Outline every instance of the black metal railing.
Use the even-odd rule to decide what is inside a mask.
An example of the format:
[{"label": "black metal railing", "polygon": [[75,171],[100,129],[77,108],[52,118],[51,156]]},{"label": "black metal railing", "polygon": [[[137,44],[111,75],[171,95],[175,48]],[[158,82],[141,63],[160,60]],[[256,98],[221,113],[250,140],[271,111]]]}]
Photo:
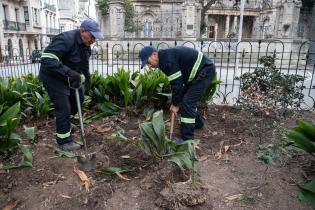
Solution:
[{"label": "black metal railing", "polygon": [[[222,81],[218,90],[219,95],[214,101],[221,104],[233,104],[237,102],[240,94],[240,76],[247,72],[253,72],[256,68],[261,66],[259,60],[262,56],[269,55],[275,56],[276,60],[276,66],[282,73],[300,75],[305,77],[303,84],[305,87],[303,91],[304,95],[304,102],[302,109],[315,109],[315,80],[314,76],[315,70],[315,53],[308,49],[315,49],[309,46],[309,42],[299,43],[301,44],[286,43],[276,40],[267,42],[259,40],[238,42],[234,40],[227,40],[215,41],[211,40],[193,41],[178,41],[171,40],[167,41],[151,40],[146,40],[134,41],[115,41],[107,42],[101,41],[92,47],[92,55],[90,61],[90,72],[96,72],[105,76],[114,74],[120,67],[131,72],[141,71],[145,71],[140,68],[141,63],[139,59],[138,54],[142,47],[150,44],[158,49],[168,48],[178,45],[182,45],[194,48],[201,51],[211,59],[215,63],[218,74],[218,79]],[[33,50],[23,50],[23,56],[20,55],[19,50],[14,49],[9,53],[4,51],[0,55],[0,77],[20,77],[29,73],[38,74],[41,60],[34,56]]]},{"label": "black metal railing", "polygon": [[26,31],[26,23],[17,22],[13,21],[4,20],[3,22],[4,26],[4,30],[19,31]]}]

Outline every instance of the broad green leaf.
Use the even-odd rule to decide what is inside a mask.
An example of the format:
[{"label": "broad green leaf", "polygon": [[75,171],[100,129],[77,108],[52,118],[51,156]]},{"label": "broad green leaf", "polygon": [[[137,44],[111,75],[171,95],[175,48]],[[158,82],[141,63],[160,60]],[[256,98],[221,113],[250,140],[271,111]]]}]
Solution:
[{"label": "broad green leaf", "polygon": [[153,128],[153,126],[151,122],[145,122],[140,125],[140,128],[142,135],[146,136],[152,143],[155,147],[157,150],[159,147],[158,137]]},{"label": "broad green leaf", "polygon": [[19,144],[19,147],[21,151],[26,158],[26,160],[22,162],[15,166],[6,166],[0,167],[0,170],[4,170],[15,169],[26,167],[33,167],[32,163],[33,161],[33,157],[31,151],[29,150],[27,146]]},{"label": "broad green leaf", "polygon": [[4,112],[0,117],[0,126],[4,126],[6,124],[7,120],[12,118],[16,118],[20,110],[20,102],[19,102],[15,104]]},{"label": "broad green leaf", "polygon": [[21,151],[24,155],[26,157],[26,161],[23,162],[27,162],[31,164],[29,165],[32,166],[33,158],[32,154],[28,147],[25,145],[20,144],[19,147]]},{"label": "broad green leaf", "polygon": [[155,132],[159,139],[159,142],[164,143],[165,141],[165,129],[163,117],[163,111],[158,111],[154,113],[152,119],[152,124]]},{"label": "broad green leaf", "polygon": [[170,156],[172,157],[168,158],[168,160],[175,163],[176,164],[183,170],[183,167],[182,162],[180,158],[176,156]]},{"label": "broad green leaf", "polygon": [[311,181],[313,182],[308,183],[301,187],[300,186],[300,191],[299,198],[301,202],[310,204],[314,209],[315,207],[315,180]]},{"label": "broad green leaf", "polygon": [[25,134],[26,132],[27,136],[30,140],[34,141],[35,137],[35,127],[26,127],[25,130]]},{"label": "broad green leaf", "polygon": [[72,158],[76,156],[75,153],[74,153],[70,151],[65,151],[58,148],[56,148],[55,151],[55,153],[57,153],[59,157],[65,156],[64,157]]},{"label": "broad green leaf", "polygon": [[287,135],[289,139],[293,140],[296,146],[310,153],[315,153],[315,147],[313,143],[305,136],[303,134],[293,130],[291,130]]},{"label": "broad green leaf", "polygon": [[298,126],[298,128],[300,128],[305,136],[307,136],[311,141],[315,142],[315,126],[307,122],[303,121],[299,121]]},{"label": "broad green leaf", "polygon": [[118,167],[107,167],[109,168],[104,168],[100,170],[104,173],[110,174],[123,173],[130,172],[130,169],[127,167],[120,167],[122,168]]}]

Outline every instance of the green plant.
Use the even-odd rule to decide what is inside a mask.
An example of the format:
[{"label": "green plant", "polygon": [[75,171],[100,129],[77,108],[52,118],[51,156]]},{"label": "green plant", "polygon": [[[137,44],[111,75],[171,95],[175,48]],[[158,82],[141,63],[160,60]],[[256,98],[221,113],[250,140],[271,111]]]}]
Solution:
[{"label": "green plant", "polygon": [[136,29],[135,23],[133,19],[135,14],[134,13],[134,8],[132,3],[131,0],[124,0],[123,3],[123,5],[125,13],[125,30],[129,32],[133,32],[137,30]]},{"label": "green plant", "polygon": [[198,143],[198,141],[191,140],[185,141],[181,144],[176,144],[167,138],[165,132],[165,126],[163,118],[163,111],[158,111],[153,114],[152,122],[145,122],[140,125],[141,136],[138,146],[148,155],[156,159],[165,158],[179,166],[182,169],[186,168],[192,171],[193,176],[193,186],[196,186],[196,180],[195,173],[198,173],[198,168],[196,162],[195,163],[196,155],[195,147]]},{"label": "green plant", "polygon": [[244,73],[241,77],[241,93],[239,101],[243,108],[248,109],[255,113],[259,113],[267,115],[271,115],[273,113],[276,115],[283,114],[290,109],[298,108],[303,101],[303,95],[302,91],[304,87],[303,86],[304,77],[297,75],[284,74],[280,72],[280,70],[276,68],[275,63],[275,57],[269,56],[265,56],[260,58],[259,62],[265,66],[263,67],[257,67],[254,72],[250,72]]},{"label": "green plant", "polygon": [[288,132],[287,137],[292,141],[295,146],[309,153],[314,156],[315,156],[315,125],[304,121],[299,121],[298,124],[299,125]]},{"label": "green plant", "polygon": [[31,74],[21,78],[12,78],[8,79],[4,78],[0,78],[0,101],[4,101],[4,106],[9,107],[18,102],[20,102],[20,107],[22,116],[27,119],[34,117],[39,117],[48,114],[52,109],[51,103],[49,98],[41,83],[37,78]]},{"label": "green plant", "polygon": [[35,138],[36,136],[35,131],[35,127],[25,127],[24,130],[28,138],[30,139],[32,144],[36,143],[35,142]]},{"label": "green plant", "polygon": [[149,156],[155,159],[159,159],[166,158],[170,161],[175,163],[182,169],[186,168],[193,172],[193,184],[195,184],[195,173],[198,173],[198,167],[195,162],[196,156],[195,146],[200,142],[193,140],[185,141],[181,144],[176,144],[167,138],[165,132],[165,124],[163,118],[163,111],[158,111],[153,114],[151,122],[145,122],[140,124],[140,128],[141,134],[140,140],[135,142],[126,137],[120,132],[112,135],[112,138],[126,142],[132,143],[140,148]]},{"label": "green plant", "polygon": [[95,103],[99,103],[108,102],[110,97],[109,96],[109,85],[108,87],[110,80],[107,78],[105,78],[101,75],[97,73],[93,73],[91,76],[91,89],[89,92],[89,96],[91,96],[93,102]]},{"label": "green plant", "polygon": [[28,146],[20,144],[18,144],[18,146],[20,150],[23,154],[25,158],[23,158],[23,159],[18,165],[14,166],[6,166],[0,167],[0,170],[5,170],[21,168],[26,167],[32,167],[33,157],[31,152],[28,147]]},{"label": "green plant", "polygon": [[[298,126],[292,129],[288,132],[287,136],[292,142],[295,146],[307,152],[313,156],[315,156],[315,124],[313,124],[303,121],[299,121]],[[315,207],[315,180],[314,180],[302,186],[299,186],[300,190],[299,198],[302,202],[307,203],[309,203],[314,209]]]},{"label": "green plant", "polygon": [[109,116],[117,114],[120,109],[120,107],[114,104],[109,102],[104,102],[106,103],[100,103],[96,105],[97,112],[96,112],[85,119],[85,123],[87,123],[91,121],[91,120],[95,120],[103,118],[107,116]]},{"label": "green plant", "polygon": [[107,15],[108,13],[109,8],[108,1],[109,0],[97,0],[97,4],[96,4],[99,8],[103,16]]},{"label": "green plant", "polygon": [[107,77],[109,81],[108,84],[109,89],[110,93],[110,96],[114,98],[114,101],[118,103],[119,105],[122,104],[126,107],[131,103],[131,99],[132,91],[130,83],[130,73],[122,68],[121,68],[112,76]]},{"label": "green plant", "polygon": [[270,144],[266,146],[264,145],[258,145],[258,150],[257,154],[258,160],[266,164],[273,164],[275,161],[280,159],[280,157],[278,153],[277,148],[274,144]]},{"label": "green plant", "polygon": [[20,142],[20,136],[15,133],[14,131],[20,120],[20,113],[19,115],[20,109],[20,104],[19,102],[17,103],[6,110],[3,110],[3,106],[0,107],[0,137],[0,154],[3,155],[7,156],[10,152],[18,146]]},{"label": "green plant", "polygon": [[203,95],[201,99],[201,102],[204,103],[208,102],[212,100],[215,93],[217,89],[217,86],[221,83],[220,79],[219,81],[217,77],[217,73],[216,71],[213,79],[209,86]]},{"label": "green plant", "polygon": [[299,186],[300,190],[299,198],[301,202],[310,204],[314,209],[315,207],[315,180],[312,181],[308,183],[303,186]]},{"label": "green plant", "polygon": [[168,79],[165,74],[158,70],[150,69],[152,70],[149,70],[143,74],[137,74],[133,80],[132,81],[133,87],[134,85],[133,98],[134,102],[137,107],[140,107],[145,106],[149,104],[158,104],[158,102],[160,102],[159,106],[163,106],[162,101],[166,101],[167,103],[167,100],[161,100],[164,96],[160,94],[165,93],[170,93],[170,85]]}]

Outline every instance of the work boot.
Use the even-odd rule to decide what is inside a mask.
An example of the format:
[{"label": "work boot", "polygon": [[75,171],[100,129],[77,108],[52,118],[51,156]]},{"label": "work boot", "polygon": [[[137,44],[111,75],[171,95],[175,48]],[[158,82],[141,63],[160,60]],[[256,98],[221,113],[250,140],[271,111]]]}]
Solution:
[{"label": "work boot", "polygon": [[73,142],[70,142],[65,144],[59,145],[58,146],[59,148],[63,150],[70,151],[77,150],[81,148],[82,147],[78,144]]}]

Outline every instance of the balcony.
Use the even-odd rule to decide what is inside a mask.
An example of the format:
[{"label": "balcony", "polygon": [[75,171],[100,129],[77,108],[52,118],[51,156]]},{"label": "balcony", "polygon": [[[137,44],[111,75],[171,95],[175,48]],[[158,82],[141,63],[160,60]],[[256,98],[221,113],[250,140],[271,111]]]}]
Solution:
[{"label": "balcony", "polygon": [[19,31],[26,31],[26,23],[17,22],[13,21],[4,20],[3,22],[4,26],[4,30]]},{"label": "balcony", "polygon": [[59,34],[60,33],[60,29],[54,28],[46,28],[46,34]]},{"label": "balcony", "polygon": [[44,8],[42,9],[46,9],[51,11],[56,12],[56,8],[55,5],[51,5],[46,3],[44,3]]}]

